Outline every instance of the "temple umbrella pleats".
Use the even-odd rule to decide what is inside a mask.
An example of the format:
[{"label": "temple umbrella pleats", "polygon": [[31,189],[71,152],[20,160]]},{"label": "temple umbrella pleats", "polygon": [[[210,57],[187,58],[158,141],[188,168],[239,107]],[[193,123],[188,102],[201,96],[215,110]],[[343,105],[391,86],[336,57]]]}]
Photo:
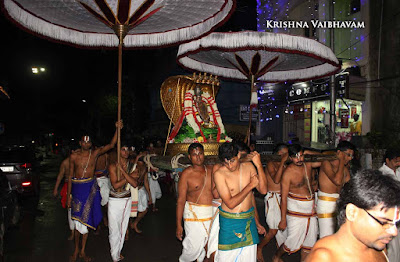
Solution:
[{"label": "temple umbrella pleats", "polygon": [[120,0],[118,6],[118,13],[117,11],[118,17],[119,24],[125,24],[128,20],[129,16],[129,12],[131,4],[131,1],[129,0]]},{"label": "temple umbrella pleats", "polygon": [[258,80],[258,77],[265,75],[271,68],[272,67],[273,67],[278,60],[279,58],[279,56],[277,56],[274,58],[265,65],[264,67],[257,71],[257,73],[255,74],[257,77]]},{"label": "temple umbrella pleats", "polygon": [[[61,1],[49,0],[0,0],[1,7],[7,16],[33,33],[58,41],[82,47],[118,47],[118,120],[121,119],[122,52],[123,46],[133,48],[156,48],[189,41],[201,37],[223,23],[232,12],[235,4],[234,0],[134,0],[65,0]],[[118,130],[118,161],[120,152],[120,130]],[[192,9],[195,5],[196,11],[195,16]]]},{"label": "temple umbrella pleats", "polygon": [[60,42],[68,43],[81,47],[118,47],[119,42],[110,27],[117,24],[127,24],[131,27],[124,41],[124,48],[153,48],[172,45],[196,39],[208,33],[215,28],[225,22],[232,12],[235,5],[235,0],[134,0],[65,0],[61,1],[49,0],[0,0],[1,7],[8,17],[35,34],[41,35]]},{"label": "temple umbrella pleats", "polygon": [[251,75],[257,75],[257,74],[259,70],[260,62],[261,58],[258,52],[253,56],[251,63]]},{"label": "temple umbrella pleats", "polygon": [[[246,80],[251,82],[252,99],[257,103],[254,85],[255,81],[262,81],[274,83],[288,81],[305,81],[313,79],[325,77],[335,73],[340,69],[340,64],[330,48],[312,39],[292,35],[264,32],[242,31],[243,32],[212,33],[200,39],[181,45],[178,51],[177,61],[184,67],[193,70],[220,76],[227,79],[240,80]],[[252,110],[250,110],[249,124],[247,140],[250,144],[251,114]]]},{"label": "temple umbrella pleats", "polygon": [[104,0],[95,0],[95,1],[97,5],[100,9],[107,20],[113,25],[117,23],[116,18],[114,15],[114,14],[110,8]]}]

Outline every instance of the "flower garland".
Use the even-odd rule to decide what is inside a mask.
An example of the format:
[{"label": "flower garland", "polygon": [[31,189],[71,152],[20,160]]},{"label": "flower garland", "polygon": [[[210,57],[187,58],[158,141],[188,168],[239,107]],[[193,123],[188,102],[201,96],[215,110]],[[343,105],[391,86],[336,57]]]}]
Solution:
[{"label": "flower garland", "polygon": [[200,128],[196,123],[196,121],[194,117],[192,116],[194,115],[193,108],[193,101],[194,91],[192,90],[188,90],[185,95],[184,106],[185,117],[188,124],[193,129],[195,133],[200,133]]},{"label": "flower garland", "polygon": [[[204,122],[199,113],[194,103],[194,90],[188,90],[185,94],[183,113],[178,121],[178,124],[173,128],[168,141],[172,142],[174,137],[176,136],[182,124],[184,117],[187,123],[193,130],[195,134],[199,134],[202,136],[198,138],[199,142],[208,142],[201,128],[201,126]],[[219,112],[216,103],[214,99],[208,92],[204,92],[201,97],[202,101],[207,105],[207,111],[211,122],[216,126],[218,131],[217,136],[217,142],[223,142],[224,140],[220,138],[223,133],[226,141],[232,141],[225,133],[225,129]]]},{"label": "flower garland", "polygon": [[222,134],[225,134],[225,130],[220,113],[218,109],[215,101],[212,96],[211,97],[208,93],[204,93],[208,95],[204,97],[207,99],[207,105],[208,103],[211,107],[213,116],[215,117],[214,123],[217,125],[220,130]]}]

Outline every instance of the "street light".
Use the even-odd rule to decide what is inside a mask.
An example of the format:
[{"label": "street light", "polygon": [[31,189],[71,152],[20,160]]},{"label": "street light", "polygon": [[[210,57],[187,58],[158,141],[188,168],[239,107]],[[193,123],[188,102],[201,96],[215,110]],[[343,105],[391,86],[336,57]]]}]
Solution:
[{"label": "street light", "polygon": [[43,73],[47,70],[43,67],[32,67],[31,69],[33,74],[36,74]]}]

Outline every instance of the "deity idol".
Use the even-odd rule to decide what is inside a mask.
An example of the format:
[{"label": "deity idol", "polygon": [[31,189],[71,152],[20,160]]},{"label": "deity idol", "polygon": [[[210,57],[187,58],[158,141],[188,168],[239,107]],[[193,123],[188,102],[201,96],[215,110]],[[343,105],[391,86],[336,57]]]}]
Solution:
[{"label": "deity idol", "polygon": [[200,84],[196,84],[194,89],[186,91],[184,100],[184,104],[182,112],[177,123],[174,127],[169,137],[169,142],[182,143],[203,142],[223,142],[232,140],[227,135],[219,112],[214,98],[207,92],[203,92]]}]

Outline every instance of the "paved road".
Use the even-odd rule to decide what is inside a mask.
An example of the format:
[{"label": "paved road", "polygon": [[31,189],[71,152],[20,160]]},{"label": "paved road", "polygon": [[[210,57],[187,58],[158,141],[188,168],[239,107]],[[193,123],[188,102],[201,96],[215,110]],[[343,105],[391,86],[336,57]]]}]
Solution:
[{"label": "paved road", "polygon": [[[5,251],[6,255],[5,262],[24,262],[28,261],[37,262],[67,262],[74,249],[73,242],[66,240],[69,233],[66,210],[61,207],[60,201],[52,196],[52,191],[55,183],[59,165],[62,161],[59,157],[44,160],[41,169],[41,193],[40,198],[35,198],[24,199],[23,217],[19,226],[8,231],[6,235]],[[172,196],[166,194],[158,201],[159,213],[149,212],[139,226],[143,231],[141,235],[131,233],[130,238],[125,244],[122,253],[125,257],[125,261],[154,262],[176,262],[181,252],[181,243],[175,237],[175,200]],[[107,228],[103,228],[98,235],[93,234],[93,230],[89,234],[87,249],[87,254],[97,262],[112,261],[110,257]],[[276,250],[276,241],[271,241],[264,250],[264,257],[266,262],[270,261],[273,254]],[[257,199],[258,210],[261,217],[265,222],[263,211],[264,205],[262,199]],[[289,256],[285,256],[283,261],[300,261],[299,253]]]}]

